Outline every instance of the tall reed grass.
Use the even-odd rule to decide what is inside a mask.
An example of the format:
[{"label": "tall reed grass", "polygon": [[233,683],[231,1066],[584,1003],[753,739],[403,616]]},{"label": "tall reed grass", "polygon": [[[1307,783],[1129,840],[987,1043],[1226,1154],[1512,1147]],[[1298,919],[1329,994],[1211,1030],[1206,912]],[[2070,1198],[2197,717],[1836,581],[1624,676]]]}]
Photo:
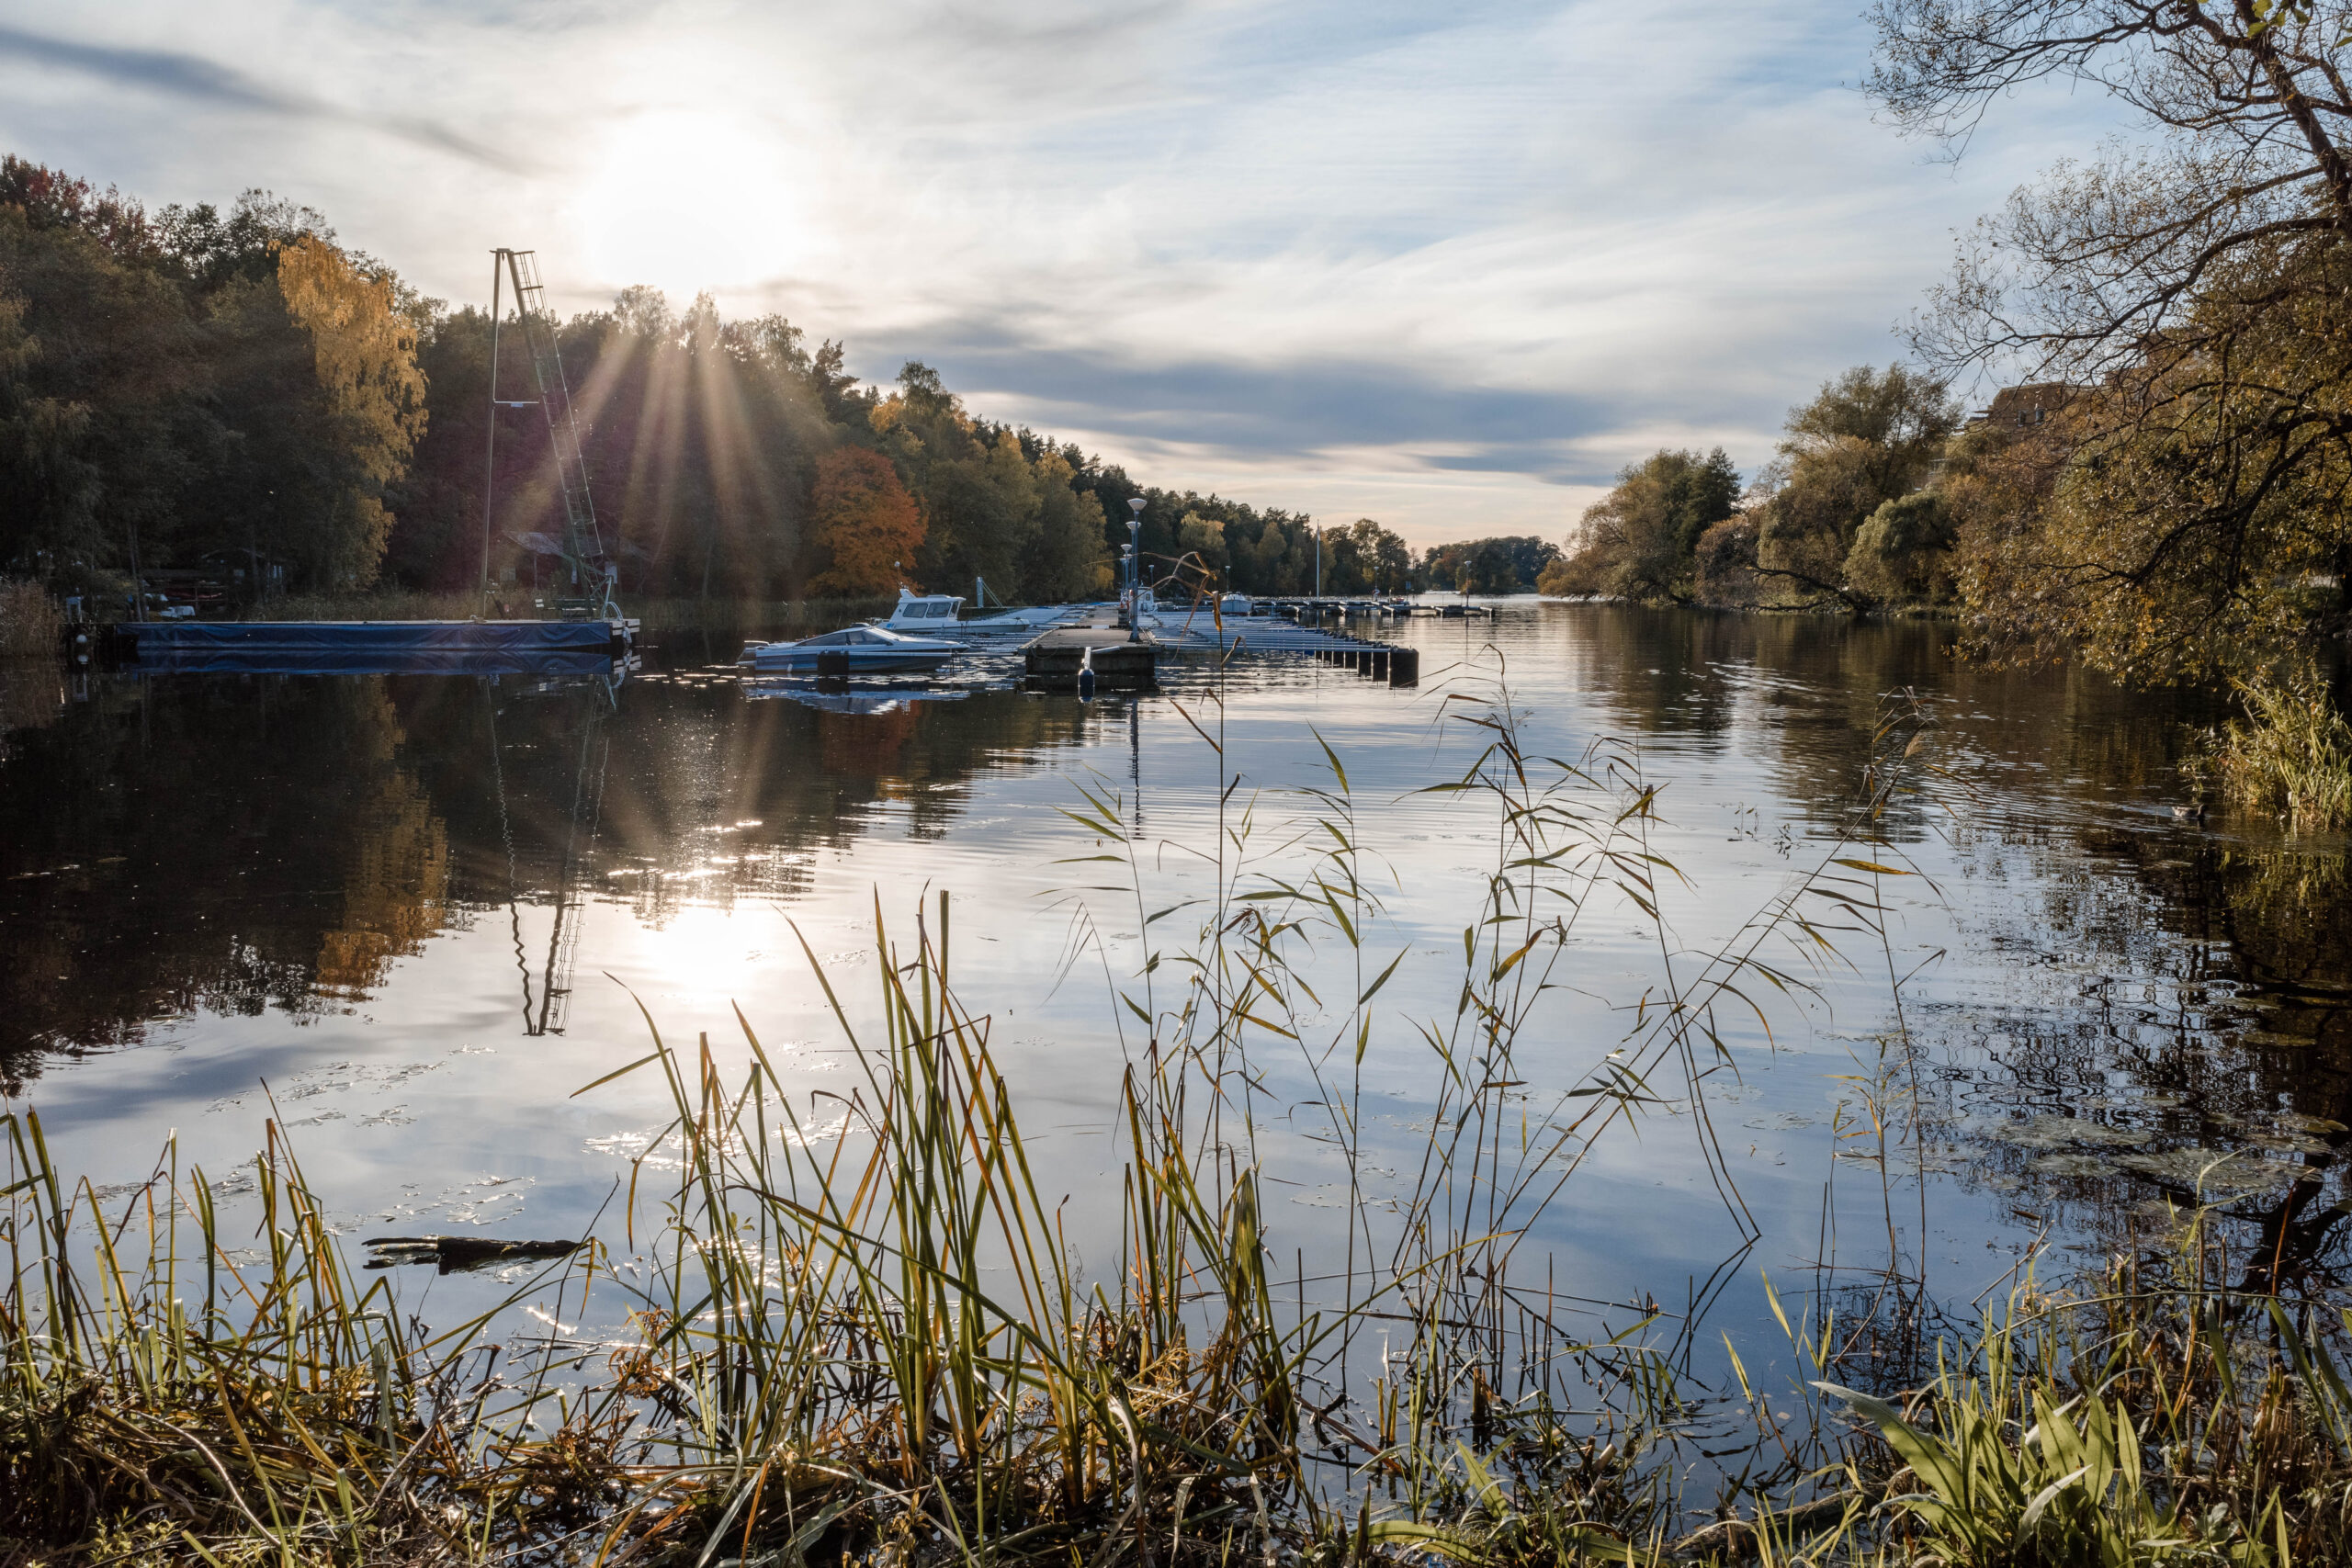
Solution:
[{"label": "tall reed grass", "polygon": [[2232,687],[2246,712],[2243,719],[2230,719],[2210,735],[2195,766],[2211,772],[2227,797],[2237,804],[2278,817],[2298,831],[2326,830],[2352,825],[2352,725],[2335,705],[2327,681],[2315,665],[2306,662],[2232,680]]},{"label": "tall reed grass", "polygon": [[[807,954],[857,1068],[848,1091],[800,1096],[740,1013],[741,1045],[668,1042],[649,1013],[647,1054],[577,1093],[651,1074],[671,1107],[596,1247],[524,1282],[500,1309],[437,1332],[405,1314],[385,1277],[361,1283],[276,1124],[251,1169],[261,1256],[240,1260],[210,1177],[165,1154],[148,1182],[115,1207],[55,1168],[37,1112],[8,1115],[0,1359],[0,1559],[31,1562],[1060,1564],[1633,1563],[1747,1560],[1894,1564],[2330,1561],[2352,1502],[2352,1409],[2318,1315],[2215,1286],[2211,1236],[2160,1279],[2116,1276],[2093,1293],[2016,1296],[2007,1317],[1968,1335],[1920,1336],[1942,1369],[1925,1385],[1846,1390],[1875,1363],[1825,1315],[1783,1316],[1793,1358],[1825,1389],[1753,1387],[1736,1347],[1736,1389],[1702,1387],[1658,1315],[1598,1337],[1573,1334],[1532,1236],[1600,1138],[1673,1104],[1735,1224],[1756,1233],[1706,1113],[1710,1077],[1734,1068],[1733,1018],[1759,1024],[1842,956],[1838,931],[1878,931],[1886,879],[1909,874],[1882,825],[1928,781],[1917,705],[1890,706],[1848,832],[1717,951],[1688,958],[1666,930],[1658,792],[1633,746],[1604,740],[1569,762],[1529,754],[1501,687],[1447,701],[1480,743],[1469,765],[1429,792],[1485,816],[1491,862],[1450,964],[1452,1014],[1408,1020],[1381,1002],[1399,966],[1354,791],[1335,751],[1299,815],[1243,789],[1213,689],[1183,711],[1218,762],[1220,816],[1182,897],[1155,908],[1157,853],[1115,791],[1091,790],[1072,804],[1075,954],[1098,963],[1130,1046],[1119,1088],[1119,1179],[1081,1200],[1043,1188],[989,1019],[958,999],[954,902],[943,894],[893,935],[876,902],[876,995],[859,1005]],[[1266,1205],[1259,1086],[1279,1055],[1313,1080],[1351,1197],[1338,1276],[1309,1293]],[[1634,908],[1658,930],[1655,976],[1574,1085],[1528,1101],[1529,1057],[1582,924]],[[1375,1043],[1403,1036],[1427,1051],[1438,1106],[1394,1213],[1369,1201],[1363,1067]],[[554,1291],[558,1318],[625,1312],[626,1333],[601,1342],[528,1331],[513,1308]],[[1076,1232],[1118,1242],[1081,1267]]]}]

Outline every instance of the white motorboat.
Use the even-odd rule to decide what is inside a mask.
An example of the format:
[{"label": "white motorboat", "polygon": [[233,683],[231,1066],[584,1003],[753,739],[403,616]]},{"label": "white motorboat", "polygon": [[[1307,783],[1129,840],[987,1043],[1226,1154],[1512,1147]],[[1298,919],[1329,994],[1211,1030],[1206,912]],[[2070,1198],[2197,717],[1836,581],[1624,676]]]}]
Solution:
[{"label": "white motorboat", "polygon": [[901,586],[899,601],[890,616],[875,624],[888,630],[919,636],[950,635],[961,638],[995,638],[1032,636],[1073,615],[1079,607],[1063,605],[982,610],[967,619],[963,617],[964,597],[942,594],[917,594]]},{"label": "white motorboat", "polygon": [[936,637],[910,636],[878,625],[853,626],[797,640],[747,645],[738,662],[759,673],[865,675],[928,672],[967,650],[966,643]]}]

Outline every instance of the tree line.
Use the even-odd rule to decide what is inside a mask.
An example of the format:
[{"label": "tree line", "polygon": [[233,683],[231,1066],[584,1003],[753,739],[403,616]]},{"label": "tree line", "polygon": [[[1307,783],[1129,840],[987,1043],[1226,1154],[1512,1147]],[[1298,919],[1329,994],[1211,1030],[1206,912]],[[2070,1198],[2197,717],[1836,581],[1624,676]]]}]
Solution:
[{"label": "tree line", "polygon": [[[496,581],[526,581],[561,530],[562,510],[527,358],[508,318],[493,389],[490,312],[424,298],[381,261],[342,244],[320,212],[249,189],[225,210],[208,204],[159,209],[58,170],[0,158],[0,570],[68,592],[121,587],[130,570],[199,570],[244,586],[333,594],[386,586],[446,592],[473,586],[488,563]],[[1306,514],[1147,485],[1067,441],[975,415],[930,367],[910,361],[891,387],[863,384],[844,368],[844,349],[776,315],[729,321],[705,295],[680,310],[658,291],[639,287],[554,326],[603,539],[627,592],[664,597],[887,596],[901,583],[1052,603],[1109,594],[1137,497],[1146,575],[1188,587],[1293,595],[1317,587],[1336,594],[1406,591],[1442,565],[1453,587],[1464,563],[1418,561],[1398,536],[1372,519],[1321,528]],[[1469,569],[1480,587],[1499,588],[1512,573],[1483,557]]]},{"label": "tree line", "polygon": [[[1608,497],[1587,512],[1547,581],[1555,591],[1679,603],[1864,608],[1912,602],[1951,605],[1982,657],[2078,656],[2129,681],[2245,676],[2352,637],[2352,0],[2291,0],[2228,8],[2185,0],[2086,0],[2066,6],[1877,0],[1871,91],[1899,130],[1959,148],[2018,84],[2056,77],[2113,96],[2143,133],[2055,167],[1962,237],[1952,273],[1930,292],[1910,332],[1913,365],[1849,370],[1792,412],[1775,459],[1745,486],[1723,455],[1665,450],[1624,470]],[[1977,416],[1965,418],[1950,388],[1989,381],[2002,389]]]},{"label": "tree line", "polygon": [[1539,584],[1547,592],[1712,606],[1869,609],[1905,604],[1949,604],[1955,591],[1954,549],[1981,491],[1973,476],[2009,445],[2007,407],[1968,423],[1944,383],[1910,367],[1855,367],[1826,383],[1812,400],[1791,411],[1776,457],[1746,483],[1724,450],[1662,449],[1622,471],[1610,493],[1585,512],[1568,549],[1545,569]]},{"label": "tree line", "polygon": [[[1792,413],[1775,460],[1744,488],[1724,455],[1664,450],[1623,471],[1609,496],[1586,513],[1547,588],[1656,602],[1860,609],[1903,603],[1947,604],[1964,620],[1971,654],[1995,660],[2074,656],[2130,682],[2226,682],[2246,714],[2191,747],[2228,793],[2309,825],[2352,821],[2352,723],[2346,720],[2342,650],[2352,635],[2352,0],[2084,0],[2065,5],[1875,0],[1872,93],[1894,126],[1959,152],[2018,85],[2058,80],[2109,96],[2140,132],[2055,166],[1962,236],[1953,268],[1913,323],[1914,366],[1849,371]],[[1978,417],[1965,419],[1948,389],[1964,379],[2003,387]]]}]

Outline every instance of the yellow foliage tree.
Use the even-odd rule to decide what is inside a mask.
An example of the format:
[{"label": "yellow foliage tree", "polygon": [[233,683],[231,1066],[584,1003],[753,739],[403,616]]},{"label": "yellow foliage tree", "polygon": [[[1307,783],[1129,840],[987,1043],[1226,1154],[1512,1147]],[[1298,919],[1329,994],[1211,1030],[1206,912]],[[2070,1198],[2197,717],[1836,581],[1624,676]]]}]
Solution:
[{"label": "yellow foliage tree", "polygon": [[819,458],[812,498],[813,541],[829,562],[808,584],[812,593],[849,596],[888,594],[900,581],[901,563],[912,560],[924,539],[925,528],[918,508],[888,457],[865,448],[842,446]]},{"label": "yellow foliage tree", "polygon": [[326,580],[340,586],[361,587],[374,579],[393,521],[381,498],[386,487],[401,478],[426,423],[425,380],[416,363],[416,324],[399,307],[391,282],[359,270],[335,245],[306,234],[277,251],[277,280],[288,317],[309,338],[333,435],[338,477],[333,518],[326,518],[322,564]]}]

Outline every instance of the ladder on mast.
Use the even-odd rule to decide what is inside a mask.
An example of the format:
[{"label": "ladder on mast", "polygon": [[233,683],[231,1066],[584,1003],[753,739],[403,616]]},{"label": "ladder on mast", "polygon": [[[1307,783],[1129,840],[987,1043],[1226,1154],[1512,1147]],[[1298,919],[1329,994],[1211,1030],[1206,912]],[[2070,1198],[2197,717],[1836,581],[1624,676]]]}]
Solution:
[{"label": "ladder on mast", "polygon": [[[494,250],[491,369],[491,484],[494,485],[494,446],[496,431],[498,339],[502,323],[499,295],[501,282],[511,281],[515,298],[517,323],[524,334],[540,408],[548,434],[564,514],[563,554],[575,596],[594,596],[603,619],[615,615],[612,595],[616,574],[605,551],[594,510],[577,420],[560,354],[554,313],[547,307],[543,283],[537,270],[535,251]],[[485,492],[484,591],[487,595],[492,497]]]}]

